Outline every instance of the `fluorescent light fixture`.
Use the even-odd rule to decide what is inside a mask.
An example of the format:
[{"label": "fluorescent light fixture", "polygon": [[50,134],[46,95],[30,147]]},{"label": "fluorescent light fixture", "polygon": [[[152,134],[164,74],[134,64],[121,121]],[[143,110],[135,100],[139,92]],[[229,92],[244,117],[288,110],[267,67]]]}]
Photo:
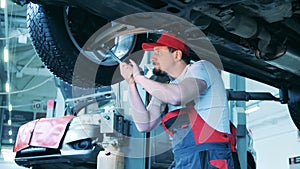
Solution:
[{"label": "fluorescent light fixture", "polygon": [[246,109],[245,112],[247,114],[251,113],[260,109],[260,106],[257,104],[253,106]]},{"label": "fluorescent light fixture", "polygon": [[3,51],[4,61],[4,62],[8,63],[6,62],[9,62],[9,52],[7,47],[5,47]]},{"label": "fluorescent light fixture", "polygon": [[12,109],[12,104],[9,104],[8,107],[8,111],[11,112],[13,108]]},{"label": "fluorescent light fixture", "polygon": [[10,84],[7,82],[5,85],[5,90],[7,93],[10,92]]},{"label": "fluorescent light fixture", "polygon": [[12,120],[10,118],[8,121],[8,125],[12,125]]},{"label": "fluorescent light fixture", "polygon": [[10,137],[12,134],[12,130],[9,130],[8,133]]},{"label": "fluorescent light fixture", "polygon": [[3,10],[6,6],[6,0],[0,0],[1,2],[1,7]]}]

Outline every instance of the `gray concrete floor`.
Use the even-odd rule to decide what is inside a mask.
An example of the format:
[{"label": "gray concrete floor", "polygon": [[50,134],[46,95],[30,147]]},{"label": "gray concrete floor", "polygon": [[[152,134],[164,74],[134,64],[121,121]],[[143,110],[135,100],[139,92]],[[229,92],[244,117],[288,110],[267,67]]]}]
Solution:
[{"label": "gray concrete floor", "polygon": [[15,163],[13,162],[15,161],[4,161],[0,160],[0,169],[27,169],[25,167],[21,167],[19,166]]}]

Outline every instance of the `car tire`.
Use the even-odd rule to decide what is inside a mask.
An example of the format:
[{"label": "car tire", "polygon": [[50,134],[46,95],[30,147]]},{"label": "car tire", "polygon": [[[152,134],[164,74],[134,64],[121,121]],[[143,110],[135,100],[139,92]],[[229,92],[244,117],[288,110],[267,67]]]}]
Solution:
[{"label": "car tire", "polygon": [[295,125],[299,130],[300,128],[300,87],[294,87],[290,89],[289,88],[288,94],[289,98],[288,102],[288,106],[290,114],[291,117]]},{"label": "car tire", "polygon": [[[80,58],[81,67],[85,68],[79,73],[74,73],[76,65],[78,62],[80,53],[78,48],[78,44],[82,48],[86,42],[93,34],[95,32],[104,25],[108,23],[108,21],[104,19],[77,8],[73,7],[68,11],[68,16],[65,15],[66,7],[60,6],[35,4],[31,3],[28,4],[27,17],[29,32],[32,42],[37,54],[48,69],[56,76],[68,83],[77,86],[87,88],[96,87],[100,87],[104,85],[110,85],[119,82],[123,79],[119,73],[117,61],[111,65],[102,65],[98,63],[95,63],[86,58]],[[135,44],[132,45],[130,52],[138,51],[141,50],[141,45],[134,45],[136,44],[140,44],[144,36],[140,35],[136,35]],[[74,37],[70,37],[70,28],[66,28],[68,24],[72,25],[71,32]],[[132,59],[140,62],[142,57],[137,58]],[[93,73],[95,77],[88,77]],[[75,19],[71,20],[72,15]],[[73,84],[75,80],[77,84]],[[77,44],[74,43],[75,40]],[[128,53],[126,57],[130,54]]]}]

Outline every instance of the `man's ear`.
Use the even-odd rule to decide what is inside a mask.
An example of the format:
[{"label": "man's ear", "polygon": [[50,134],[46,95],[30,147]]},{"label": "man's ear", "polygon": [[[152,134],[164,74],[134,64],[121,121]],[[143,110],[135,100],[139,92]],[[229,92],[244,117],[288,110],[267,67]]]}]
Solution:
[{"label": "man's ear", "polygon": [[180,61],[182,58],[182,51],[181,50],[177,50],[175,51],[174,52],[175,56],[175,60],[176,60]]}]

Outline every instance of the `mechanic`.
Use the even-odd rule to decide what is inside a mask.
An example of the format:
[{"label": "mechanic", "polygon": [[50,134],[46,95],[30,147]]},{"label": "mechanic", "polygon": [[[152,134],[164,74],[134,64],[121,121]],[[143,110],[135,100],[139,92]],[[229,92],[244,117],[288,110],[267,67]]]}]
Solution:
[{"label": "mechanic", "polygon": [[[143,43],[142,48],[146,51],[153,51],[152,61],[154,66],[154,73],[167,74],[171,79],[170,83],[161,83],[147,78],[141,73],[140,69],[134,61],[130,60],[130,63],[120,63],[120,70],[121,74],[128,84],[130,93],[130,112],[137,128],[141,132],[148,132],[161,122],[166,132],[172,136],[172,145],[174,156],[174,160],[169,168],[176,169],[206,169],[210,168],[231,169],[235,168],[229,142],[230,130],[230,126],[227,97],[223,82],[217,68],[211,63],[205,60],[198,61],[191,64],[189,56],[190,50],[182,40],[169,33],[165,33],[154,43]],[[152,96],[147,108],[144,104],[138,91],[136,83],[138,84]],[[165,109],[169,109],[167,113],[162,113]]]}]

